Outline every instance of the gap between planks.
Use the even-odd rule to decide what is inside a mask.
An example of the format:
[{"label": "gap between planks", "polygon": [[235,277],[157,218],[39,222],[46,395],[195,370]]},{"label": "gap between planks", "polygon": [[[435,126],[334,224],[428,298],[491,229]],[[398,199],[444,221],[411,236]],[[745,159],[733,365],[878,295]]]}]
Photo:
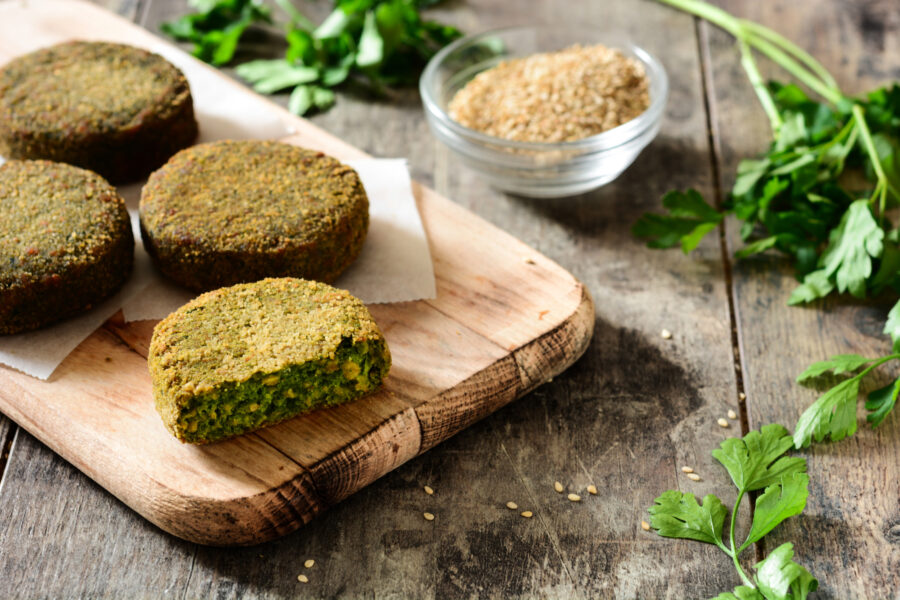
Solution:
[{"label": "gap between planks", "polygon": [[[721,210],[724,198],[724,183],[721,166],[721,150],[719,146],[718,120],[716,116],[715,98],[712,93],[713,85],[712,64],[709,41],[709,29],[712,25],[698,17],[694,17],[695,30],[700,64],[703,101],[706,120],[713,195],[716,208]],[[738,333],[738,321],[736,295],[731,259],[732,252],[726,232],[726,224],[724,219],[716,228],[721,253],[729,319],[729,330],[731,338],[733,368],[735,379],[735,394],[739,409],[739,420],[742,437],[749,432],[749,418],[742,366],[744,356]],[[753,544],[756,562],[764,559],[764,540]],[[756,500],[760,491],[749,492],[750,519],[754,517]]]}]

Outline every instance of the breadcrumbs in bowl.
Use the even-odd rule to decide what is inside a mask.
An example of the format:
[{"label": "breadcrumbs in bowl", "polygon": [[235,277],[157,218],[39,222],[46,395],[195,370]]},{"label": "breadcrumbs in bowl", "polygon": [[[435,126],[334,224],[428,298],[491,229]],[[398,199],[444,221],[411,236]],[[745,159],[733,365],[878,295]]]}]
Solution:
[{"label": "breadcrumbs in bowl", "polygon": [[579,140],[608,131],[637,117],[649,107],[649,83],[642,64],[619,51],[600,44],[585,46],[577,44],[563,50],[537,54],[505,61],[478,74],[456,93],[448,107],[451,118],[468,128],[508,140],[531,142],[566,142]]},{"label": "breadcrumbs in bowl", "polygon": [[501,190],[532,197],[561,197],[586,192],[615,179],[657,134],[667,95],[667,78],[661,65],[649,53],[617,34],[544,27],[521,27],[498,30],[464,38],[448,46],[432,59],[422,76],[420,89],[431,131],[465,163]]}]

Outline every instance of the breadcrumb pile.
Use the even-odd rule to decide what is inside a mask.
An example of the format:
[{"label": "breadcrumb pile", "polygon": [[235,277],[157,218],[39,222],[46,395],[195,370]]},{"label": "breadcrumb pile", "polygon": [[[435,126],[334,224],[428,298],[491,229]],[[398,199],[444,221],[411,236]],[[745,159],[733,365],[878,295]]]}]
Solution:
[{"label": "breadcrumb pile", "polygon": [[561,51],[537,54],[504,62],[479,74],[460,89],[449,104],[449,116],[464,126],[493,136],[516,141],[539,142],[561,142],[578,140],[604,132],[637,117],[649,107],[649,82],[641,62],[624,56],[620,51],[597,44],[590,46],[575,45]]}]

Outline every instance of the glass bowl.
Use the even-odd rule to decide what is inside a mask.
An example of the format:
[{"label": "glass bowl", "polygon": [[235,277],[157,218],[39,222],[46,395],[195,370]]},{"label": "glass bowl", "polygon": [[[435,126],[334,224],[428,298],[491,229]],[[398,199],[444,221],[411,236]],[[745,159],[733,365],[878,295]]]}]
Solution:
[{"label": "glass bowl", "polygon": [[[461,159],[463,163],[486,178],[490,184],[502,190],[523,196],[548,198],[574,195],[597,188],[615,179],[633,162],[641,151],[658,133],[668,93],[668,80],[663,67],[655,58],[620,34],[568,28],[536,27],[514,27],[490,31],[462,38],[447,46],[431,59],[423,73],[419,86],[427,120],[434,135]],[[590,45],[599,43],[618,50],[642,63],[649,80],[650,107],[634,119],[605,132],[576,141],[553,143],[510,141],[467,128],[449,117],[447,106],[458,90],[479,73],[507,59],[563,49],[577,43]]]}]

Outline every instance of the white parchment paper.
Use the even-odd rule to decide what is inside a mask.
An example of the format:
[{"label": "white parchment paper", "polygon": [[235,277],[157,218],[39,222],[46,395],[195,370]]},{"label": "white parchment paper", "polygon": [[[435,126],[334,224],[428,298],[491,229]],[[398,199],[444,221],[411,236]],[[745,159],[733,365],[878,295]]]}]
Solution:
[{"label": "white parchment paper", "polygon": [[[360,257],[335,283],[369,303],[394,302],[431,298],[436,295],[433,269],[427,241],[412,192],[405,159],[361,159],[347,163],[358,171],[370,201],[370,229]],[[84,314],[39,331],[0,337],[0,362],[41,379],[48,379],[57,366],[88,336],[121,308],[127,321],[162,318],[193,297],[192,293],[164,280],[154,268],[142,246],[137,221],[137,211],[142,183],[119,188],[128,205],[136,240],[134,273],[122,290],[112,298]],[[199,142],[227,139],[277,139],[292,133],[291,129],[271,111],[266,101],[241,91],[195,63],[181,50],[160,44],[148,48],[164,56],[184,72],[190,84],[200,131]]]}]

